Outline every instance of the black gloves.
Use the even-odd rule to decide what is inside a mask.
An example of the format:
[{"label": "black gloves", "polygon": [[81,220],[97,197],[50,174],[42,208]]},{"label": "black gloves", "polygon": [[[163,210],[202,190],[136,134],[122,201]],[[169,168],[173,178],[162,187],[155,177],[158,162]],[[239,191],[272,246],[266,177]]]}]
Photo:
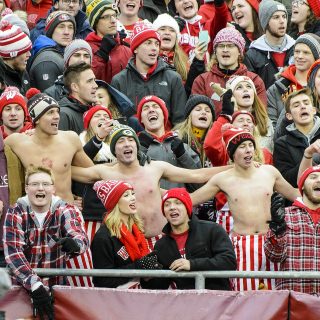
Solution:
[{"label": "black gloves", "polygon": [[116,46],[117,42],[115,38],[111,35],[105,35],[102,39],[102,41],[99,50],[97,51],[97,55],[99,56],[107,62],[109,61],[109,55],[112,49]]},{"label": "black gloves", "polygon": [[172,140],[171,145],[171,149],[173,153],[174,153],[177,158],[181,157],[185,152],[185,150],[184,145],[182,140],[176,137]]},{"label": "black gloves", "polygon": [[233,94],[231,89],[228,89],[223,95],[222,105],[222,109],[221,114],[224,115],[232,116],[234,112],[234,104],[231,100]]},{"label": "black gloves", "polygon": [[224,0],[214,0],[215,7],[216,6],[221,6],[224,2]]},{"label": "black gloves", "polygon": [[144,152],[140,151],[138,151],[137,158],[139,162],[139,163],[140,166],[144,166],[147,161],[148,165],[151,161],[151,160],[150,156],[146,155]]},{"label": "black gloves", "polygon": [[153,137],[146,132],[145,131],[141,131],[143,132],[140,132],[139,137],[139,141],[141,145],[142,146],[146,148],[147,150],[153,141]]},{"label": "black gloves", "polygon": [[158,262],[158,258],[156,252],[154,251],[136,261],[135,262],[136,268],[139,269],[147,269],[151,270],[156,269],[162,269],[163,266]]},{"label": "black gloves", "polygon": [[178,24],[179,28],[180,33],[184,28],[186,24],[186,21],[182,18],[179,16],[175,16],[174,18]]},{"label": "black gloves", "polygon": [[34,317],[38,316],[39,315],[41,320],[45,320],[45,314],[49,320],[53,320],[54,318],[54,313],[53,309],[52,298],[42,284],[38,289],[37,289],[30,293],[32,301]]},{"label": "black gloves", "polygon": [[269,221],[268,220],[270,229],[278,236],[282,235],[285,232],[286,228],[285,215],[284,200],[280,194],[276,193],[274,193],[271,198],[271,221]]},{"label": "black gloves", "polygon": [[118,32],[120,38],[120,42],[124,41],[122,40],[125,39],[127,36],[127,32],[126,34],[125,29],[122,29],[122,30]]},{"label": "black gloves", "polygon": [[73,254],[78,253],[80,252],[80,248],[78,244],[74,239],[68,237],[64,237],[66,238],[63,238],[58,241],[57,242],[58,245],[61,245],[62,248],[61,249],[62,251],[68,254]]}]

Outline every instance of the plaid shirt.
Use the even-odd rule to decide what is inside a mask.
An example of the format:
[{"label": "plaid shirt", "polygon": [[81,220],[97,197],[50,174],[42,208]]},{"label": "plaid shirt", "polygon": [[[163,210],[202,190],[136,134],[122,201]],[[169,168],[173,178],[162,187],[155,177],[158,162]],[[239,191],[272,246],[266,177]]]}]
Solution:
[{"label": "plaid shirt", "polygon": [[[315,226],[309,214],[305,209],[294,206],[286,208],[286,218],[287,227],[284,235],[278,237],[269,229],[264,246],[266,257],[275,262],[280,262],[280,271],[320,271],[320,221]],[[312,279],[276,279],[276,288],[280,290],[284,289],[313,294],[320,294],[320,280]]]},{"label": "plaid shirt", "polygon": [[73,238],[78,244],[80,248],[80,254],[86,251],[89,245],[88,239],[82,224],[81,212],[75,207],[64,202],[57,197],[53,197],[51,207],[47,214],[42,227],[40,227],[39,223],[28,202],[28,197],[19,198],[15,206],[9,209],[6,215],[3,240],[4,245],[5,259],[13,274],[13,279],[15,283],[22,284],[27,290],[31,289],[32,285],[38,281],[42,281],[46,285],[61,284],[65,284],[64,277],[46,278],[40,279],[32,269],[35,268],[65,268],[67,257],[65,253],[61,251],[61,246],[57,246],[54,239],[66,237]]}]

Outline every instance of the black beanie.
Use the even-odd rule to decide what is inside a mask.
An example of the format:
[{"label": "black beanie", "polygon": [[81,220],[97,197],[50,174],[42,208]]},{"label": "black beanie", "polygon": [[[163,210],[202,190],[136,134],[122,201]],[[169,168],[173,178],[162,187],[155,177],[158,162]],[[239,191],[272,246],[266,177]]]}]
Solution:
[{"label": "black beanie", "polygon": [[194,107],[202,103],[208,105],[211,111],[213,119],[214,122],[215,118],[215,112],[214,105],[211,99],[204,95],[194,94],[190,96],[187,102],[185,107],[185,111],[184,118],[187,119]]}]

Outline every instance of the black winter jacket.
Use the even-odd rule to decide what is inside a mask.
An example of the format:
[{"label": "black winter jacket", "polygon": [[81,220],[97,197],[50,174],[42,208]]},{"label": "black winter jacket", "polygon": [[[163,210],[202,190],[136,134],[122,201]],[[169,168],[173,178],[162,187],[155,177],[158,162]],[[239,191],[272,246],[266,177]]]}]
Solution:
[{"label": "black winter jacket", "polygon": [[176,10],[175,6],[174,1],[169,1],[168,5],[167,6],[164,0],[143,0],[143,5],[140,9],[138,13],[139,18],[149,20],[150,22],[154,22],[154,21],[160,14],[167,13],[173,17],[176,15]]},{"label": "black winter jacket", "polygon": [[0,59],[0,72],[6,85],[9,86],[13,86],[17,87],[22,95],[25,95],[26,91],[30,88],[30,80],[27,71],[19,72],[13,69],[8,65],[4,63],[2,59]]},{"label": "black winter jacket", "polygon": [[[259,38],[251,43],[249,50],[246,52],[243,63],[247,66],[248,70],[257,74],[264,82],[266,90],[276,81],[275,75],[283,70],[279,70],[272,56],[272,49],[265,43],[264,39],[265,35],[264,35]],[[284,64],[285,66],[289,65],[289,59],[293,54],[294,45],[295,41],[287,35],[287,44],[284,49],[286,53]]]},{"label": "black winter jacket", "polygon": [[[189,231],[185,249],[186,255],[186,259],[190,260],[190,271],[204,271],[235,270],[237,266],[235,253],[231,242],[225,230],[218,224],[211,222],[199,220],[194,214],[189,222]],[[181,257],[175,240],[170,236],[171,228],[169,222],[162,231],[166,234],[161,239],[156,242],[155,247],[158,257],[158,261],[163,265],[163,269],[168,269],[172,262]],[[151,289],[167,289],[171,281],[174,280],[178,289],[195,289],[194,279],[186,278],[181,278],[167,279],[159,278],[148,281],[142,281],[143,287]],[[229,279],[206,279],[206,289],[219,290],[230,290],[230,286]]]},{"label": "black winter jacket", "polygon": [[[315,129],[313,134],[311,134],[310,138],[300,132],[299,130],[295,129],[294,124],[289,125],[287,128],[287,133],[276,141],[274,145],[274,150],[273,157],[274,165],[280,172],[283,176],[293,187],[297,187],[297,179],[299,167],[301,161],[306,148],[315,141],[320,138],[320,118],[316,117]],[[315,164],[320,164],[320,158],[318,154],[316,154],[313,160]]]},{"label": "black winter jacket", "polygon": [[129,61],[127,67],[119,73],[113,77],[111,85],[126,95],[134,104],[136,108],[142,98],[148,95],[154,95],[164,100],[169,113],[169,120],[173,126],[184,120],[184,113],[186,101],[186,95],[180,75],[176,72],[160,58],[158,58],[158,63],[156,69],[150,76],[148,80],[145,80],[136,68],[133,57]]},{"label": "black winter jacket", "polygon": [[83,115],[89,108],[89,106],[81,104],[79,101],[70,97],[65,97],[59,101],[60,111],[59,131],[60,130],[66,131],[70,130],[75,132],[79,135],[84,129],[83,122]]},{"label": "black winter jacket", "polygon": [[[103,223],[95,235],[91,245],[92,258],[93,264],[93,269],[135,269],[136,267],[135,263],[131,260],[128,254],[120,240],[116,237],[111,235],[109,229]],[[128,282],[130,278],[102,277],[93,277],[93,282],[95,287],[106,287],[115,288]]]}]

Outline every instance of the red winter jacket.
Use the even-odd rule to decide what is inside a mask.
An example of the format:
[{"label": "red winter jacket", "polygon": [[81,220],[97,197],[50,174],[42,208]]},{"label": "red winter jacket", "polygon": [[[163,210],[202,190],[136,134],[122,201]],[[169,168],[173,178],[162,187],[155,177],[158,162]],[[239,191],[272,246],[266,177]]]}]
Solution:
[{"label": "red winter jacket", "polygon": [[[186,24],[184,28],[181,32],[181,35],[179,43],[181,47],[186,53],[190,57],[188,58],[193,58],[194,53],[194,49],[198,42],[198,38],[200,30],[208,30],[210,37],[210,44],[211,44],[208,48],[209,53],[212,53],[212,42],[216,35],[221,29],[225,28],[228,20],[229,14],[228,8],[225,2],[222,6],[214,7],[215,14],[211,16],[210,21],[206,18],[200,16],[199,14],[190,20],[186,20]],[[215,6],[212,3],[211,6]]]},{"label": "red winter jacket", "polygon": [[221,112],[222,104],[219,97],[215,94],[213,90],[210,86],[210,82],[215,82],[220,84],[224,88],[226,87],[226,83],[231,76],[239,75],[244,76],[248,76],[254,83],[256,88],[257,94],[262,101],[264,105],[267,105],[267,99],[265,86],[263,81],[256,73],[250,72],[244,64],[240,63],[239,67],[233,74],[228,76],[218,69],[217,63],[213,65],[211,71],[200,74],[194,81],[192,88],[192,94],[198,94],[205,95],[212,99],[215,106],[216,119]]},{"label": "red winter jacket", "polygon": [[[31,122],[25,122],[23,127],[20,129],[19,133],[22,133],[28,130],[33,129],[33,126]],[[4,139],[8,137],[9,136],[5,133],[4,129],[4,126],[2,125],[1,124],[0,128],[3,138]]]},{"label": "red winter jacket", "polygon": [[85,40],[87,41],[92,49],[93,55],[92,68],[94,72],[97,79],[106,81],[107,83],[111,83],[112,77],[117,74],[121,71],[126,68],[128,62],[132,55],[131,50],[127,46],[120,44],[119,39],[117,39],[118,43],[112,50],[109,57],[109,61],[107,62],[96,54],[99,49],[101,44],[102,38],[94,32],[90,32]]}]

